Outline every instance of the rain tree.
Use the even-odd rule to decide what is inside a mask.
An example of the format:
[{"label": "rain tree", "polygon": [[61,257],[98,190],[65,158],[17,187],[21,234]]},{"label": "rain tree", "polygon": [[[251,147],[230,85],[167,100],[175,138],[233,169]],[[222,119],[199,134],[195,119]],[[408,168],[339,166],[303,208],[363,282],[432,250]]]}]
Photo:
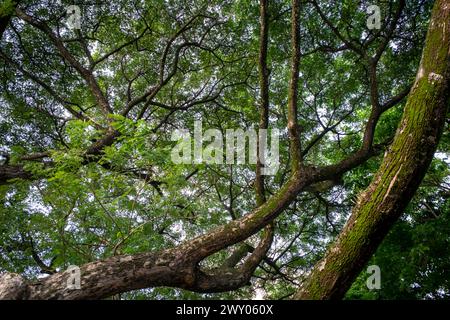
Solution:
[{"label": "rain tree", "polygon": [[[359,298],[444,298],[450,296],[450,283],[445,271],[450,260],[449,244],[448,89],[450,74],[450,1],[324,1],[320,0],[200,1],[96,1],[74,4],[52,1],[4,0],[0,5],[0,160],[0,297],[12,299],[73,299],[248,298],[252,297],[314,299]],[[179,142],[172,139],[176,129],[192,133],[200,120],[204,131],[212,129],[225,138],[227,130],[279,132],[278,165],[275,173],[266,176],[261,141],[257,139],[256,162],[173,161],[171,155]],[[381,290],[368,290],[366,265],[381,267]],[[80,267],[80,289],[66,286],[71,274],[65,270],[72,265]],[[200,152],[204,154],[209,143],[203,143]],[[248,155],[251,146],[239,151]]]}]

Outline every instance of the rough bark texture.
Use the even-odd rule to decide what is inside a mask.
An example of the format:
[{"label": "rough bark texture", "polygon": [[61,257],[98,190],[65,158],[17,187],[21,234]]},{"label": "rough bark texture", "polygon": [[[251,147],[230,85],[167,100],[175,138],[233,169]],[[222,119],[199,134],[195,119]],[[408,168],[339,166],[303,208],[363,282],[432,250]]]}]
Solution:
[{"label": "rough bark texture", "polygon": [[332,245],[323,259],[319,261],[299,292],[295,295],[295,299],[337,299],[342,298],[389,230],[402,213],[416,191],[428,168],[438,143],[445,120],[449,101],[450,63],[450,2],[446,0],[437,0],[434,6],[422,58],[416,80],[408,99],[402,119],[394,140],[370,186],[361,194],[352,214],[336,242]]},{"label": "rough bark texture", "polygon": [[3,184],[12,179],[27,179],[31,178],[32,174],[24,169],[23,166],[19,165],[10,165],[6,164],[4,165],[0,165],[0,184]]},{"label": "rough bark texture", "polygon": [[13,273],[7,273],[0,276],[0,298],[2,299],[13,300],[22,299],[22,297],[26,295],[28,286],[26,282],[23,277],[17,274]]}]

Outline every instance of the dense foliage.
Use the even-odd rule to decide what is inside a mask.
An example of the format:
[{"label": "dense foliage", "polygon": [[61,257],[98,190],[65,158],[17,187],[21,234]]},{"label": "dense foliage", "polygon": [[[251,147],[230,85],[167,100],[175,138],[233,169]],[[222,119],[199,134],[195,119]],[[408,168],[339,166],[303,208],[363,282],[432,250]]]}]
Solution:
[{"label": "dense foliage", "polygon": [[[175,129],[187,129],[193,133],[194,121],[202,119],[204,129],[257,128],[259,120],[260,84],[258,76],[259,6],[256,1],[202,1],[120,1],[78,2],[81,9],[81,30],[72,30],[66,26],[65,1],[20,1],[21,10],[38,21],[44,21],[57,40],[22,17],[13,17],[0,42],[0,148],[4,165],[21,166],[28,176],[1,182],[0,190],[0,271],[15,272],[33,278],[115,255],[152,251],[172,247],[249,212],[256,204],[254,187],[255,165],[174,164],[169,157],[175,142],[170,139]],[[371,112],[370,71],[365,61],[342,41],[324,21],[322,14],[349,40],[371,54],[383,43],[387,31],[368,30],[366,9],[373,1],[303,1],[300,23],[301,52],[298,113],[305,162],[319,166],[336,163],[361,147],[364,126]],[[280,299],[289,297],[343,226],[359,193],[368,186],[397,127],[405,104],[402,100],[384,113],[378,123],[374,139],[378,152],[366,162],[332,181],[312,185],[295,200],[275,222],[275,238],[269,252],[252,279],[252,285],[227,293],[200,294],[165,287],[140,290],[122,294],[126,299],[173,298],[245,298],[260,297]],[[370,291],[365,284],[367,274],[363,272],[348,293],[347,298],[366,299],[437,299],[450,297],[450,223],[449,136],[446,130],[427,176],[414,199],[369,263],[381,266],[382,290]],[[280,128],[280,168],[276,175],[265,177],[266,194],[274,194],[286,181],[290,173],[287,131],[287,100],[290,54],[290,2],[269,0],[269,34],[267,64],[269,68],[269,128]],[[417,70],[428,24],[432,1],[408,0],[377,66],[379,100],[383,103],[411,86]],[[398,1],[374,1],[381,8],[383,27],[393,22]],[[118,134],[92,162],[85,152],[110,133],[112,127]],[[205,266],[219,266],[241,243],[212,255],[201,263]],[[11,0],[0,5],[0,16],[15,10]],[[245,242],[256,247],[259,238],[255,236]],[[59,49],[59,44],[67,49],[66,57]]]}]

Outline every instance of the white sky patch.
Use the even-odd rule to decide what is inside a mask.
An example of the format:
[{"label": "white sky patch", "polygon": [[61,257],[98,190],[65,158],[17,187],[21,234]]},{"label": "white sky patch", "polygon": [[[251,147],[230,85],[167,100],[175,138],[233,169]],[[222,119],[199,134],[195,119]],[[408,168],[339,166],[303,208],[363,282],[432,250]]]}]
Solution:
[{"label": "white sky patch", "polygon": [[48,216],[52,210],[51,206],[49,205],[45,205],[37,187],[33,186],[30,188],[30,192],[27,197],[24,201],[27,205],[31,212],[38,212],[43,214],[46,216]]},{"label": "white sky patch", "polygon": [[255,290],[255,294],[252,299],[255,300],[264,300],[265,298],[266,292],[262,288],[258,288]]},{"label": "white sky patch", "polygon": [[179,241],[181,242],[185,241],[187,236],[185,230],[185,229],[182,222],[175,222],[174,224],[170,226],[170,230],[180,236],[180,237]]},{"label": "white sky patch", "polygon": [[435,158],[445,162],[446,164],[450,166],[450,155],[446,153],[442,152],[436,152],[434,156]]}]

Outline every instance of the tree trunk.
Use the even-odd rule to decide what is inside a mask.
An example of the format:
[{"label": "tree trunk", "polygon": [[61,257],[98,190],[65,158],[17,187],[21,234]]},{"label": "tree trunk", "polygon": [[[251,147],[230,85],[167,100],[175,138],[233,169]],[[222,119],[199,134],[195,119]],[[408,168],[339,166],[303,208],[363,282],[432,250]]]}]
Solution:
[{"label": "tree trunk", "polygon": [[450,2],[446,0],[437,0],[433,9],[425,45],[415,83],[409,96],[402,119],[393,142],[371,184],[360,196],[352,214],[335,243],[330,247],[323,259],[316,264],[308,278],[295,296],[296,299],[341,299],[412,198],[427,170],[432,159],[444,126],[449,99],[450,59]]}]

